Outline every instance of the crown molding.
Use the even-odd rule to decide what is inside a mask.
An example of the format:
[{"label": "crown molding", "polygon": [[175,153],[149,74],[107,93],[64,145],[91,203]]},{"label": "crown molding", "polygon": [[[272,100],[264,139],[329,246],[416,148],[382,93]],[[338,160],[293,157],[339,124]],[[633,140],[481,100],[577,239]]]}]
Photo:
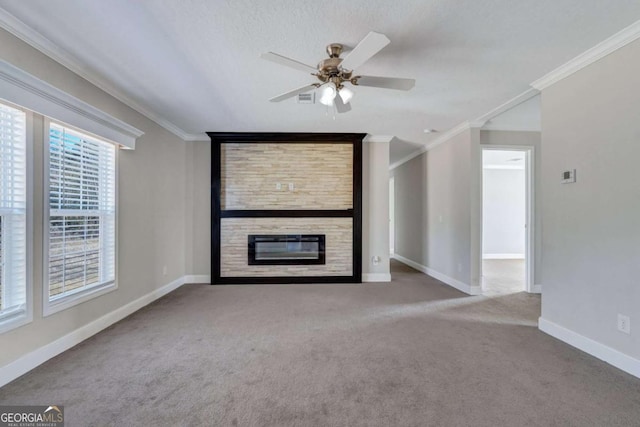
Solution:
[{"label": "crown molding", "polygon": [[[489,121],[512,108],[522,103],[539,94],[539,90],[534,88],[530,88],[497,107],[493,109],[474,120],[466,121],[441,134],[434,140],[426,144],[410,154],[391,164],[389,170],[391,170],[428,151],[446,142],[455,136],[469,129],[498,130],[490,127]],[[503,128],[499,130],[527,131],[540,131],[537,129],[517,129],[514,127],[509,129]]]},{"label": "crown molding", "polygon": [[25,108],[77,127],[131,149],[135,148],[135,140],[145,133],[125,122],[110,115],[7,62],[0,59],[0,94],[1,98]]},{"label": "crown molding", "polygon": [[395,162],[391,164],[390,163],[389,169],[390,171],[413,159],[414,158],[419,156],[427,151],[427,150],[426,146],[423,146],[406,156]]},{"label": "crown molding", "polygon": [[197,134],[190,134],[186,133],[181,137],[184,141],[189,142],[211,142],[211,140],[209,136],[205,133]]},{"label": "crown molding", "polygon": [[474,128],[481,128],[484,124],[484,122],[479,120],[472,121],[466,121],[443,133],[439,137],[432,141],[426,144],[426,152],[448,141],[452,138],[465,131]]},{"label": "crown molding", "polygon": [[640,38],[640,20],[636,22],[572,59],[534,82],[530,84],[534,89],[542,90],[575,73],[580,70],[639,38]]},{"label": "crown molding", "polygon": [[62,65],[129,107],[161,126],[184,141],[200,141],[207,140],[206,136],[188,133],[174,124],[139,104],[96,73],[82,64],[70,54],[5,10],[0,7],[0,27],[4,29],[31,46]]},{"label": "crown molding", "polygon": [[363,142],[370,142],[374,143],[376,142],[387,143],[391,142],[394,138],[394,136],[392,135],[379,135],[367,134],[363,140]]},{"label": "crown molding", "polygon": [[522,132],[541,132],[541,129],[528,126],[523,126],[511,124],[494,124],[490,122],[483,126],[481,130],[486,131],[501,131]]},{"label": "crown molding", "polygon": [[389,170],[392,170],[418,156],[446,142],[457,135],[467,130],[480,128],[484,125],[484,121],[478,120],[466,121],[441,134],[435,139],[425,144],[424,145],[408,155],[390,165]]},{"label": "crown molding", "polygon": [[474,120],[464,122],[444,133],[434,140],[389,166],[391,170],[428,151],[444,143],[465,130],[484,126],[486,130],[539,131],[539,129],[532,129],[512,127],[511,128],[501,127],[501,129],[492,128],[487,122],[514,107],[539,94],[541,90],[574,73],[607,55],[639,38],[640,38],[640,20],[629,26],[558,68],[532,83],[530,88]]},{"label": "crown molding", "polygon": [[483,122],[483,126],[487,122],[520,104],[534,97],[539,94],[539,90],[534,88],[530,88],[507,101],[499,106],[491,110],[485,114],[481,116],[476,119],[477,122]]},{"label": "crown molding", "polygon": [[487,121],[480,118],[475,120],[470,121],[466,122],[468,123],[468,128],[472,129],[475,128],[482,128],[485,124],[486,122]]}]

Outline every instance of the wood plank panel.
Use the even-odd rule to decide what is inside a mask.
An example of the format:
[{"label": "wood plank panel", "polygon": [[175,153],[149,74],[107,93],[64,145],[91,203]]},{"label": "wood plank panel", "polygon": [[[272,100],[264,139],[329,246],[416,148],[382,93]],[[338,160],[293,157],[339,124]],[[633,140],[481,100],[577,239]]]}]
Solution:
[{"label": "wood plank panel", "polygon": [[[226,143],[221,146],[221,210],[250,210],[353,209],[353,147],[349,144],[305,143],[290,144],[274,143]],[[289,190],[289,184],[293,184],[293,190]],[[282,187],[277,190],[277,183]]]}]

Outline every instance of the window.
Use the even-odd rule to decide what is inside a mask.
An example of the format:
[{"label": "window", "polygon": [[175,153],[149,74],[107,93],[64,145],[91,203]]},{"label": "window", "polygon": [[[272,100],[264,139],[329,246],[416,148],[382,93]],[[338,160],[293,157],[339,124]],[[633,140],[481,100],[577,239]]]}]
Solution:
[{"label": "window", "polygon": [[83,301],[87,298],[115,288],[115,221],[116,217],[115,170],[116,145],[55,123],[49,123],[49,130],[48,229],[47,274],[48,292],[47,299],[50,304],[45,304],[45,316]]},{"label": "window", "polygon": [[0,103],[0,330],[6,330],[20,325],[29,320],[30,312],[27,306],[27,161],[26,112]]}]

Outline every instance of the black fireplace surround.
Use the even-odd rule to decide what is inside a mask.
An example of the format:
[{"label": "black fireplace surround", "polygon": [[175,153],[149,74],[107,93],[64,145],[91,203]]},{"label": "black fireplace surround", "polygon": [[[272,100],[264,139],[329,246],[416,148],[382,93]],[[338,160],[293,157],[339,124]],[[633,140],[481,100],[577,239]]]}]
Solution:
[{"label": "black fireplace surround", "polygon": [[[207,132],[212,141],[211,152],[211,263],[212,285],[239,284],[330,283],[360,283],[362,278],[362,145],[365,133],[255,133]],[[238,144],[248,143],[255,144],[347,144],[353,147],[352,156],[353,174],[352,181],[353,201],[351,209],[311,209],[303,207],[299,209],[261,210],[223,209],[221,205],[222,165],[222,146],[229,143]],[[352,241],[352,274],[341,276],[328,275],[324,276],[309,275],[295,276],[290,275],[270,276],[221,276],[221,222],[226,218],[353,218]],[[297,253],[285,255],[288,259],[281,259],[276,246],[262,246],[268,250],[261,251],[259,241],[257,257],[254,244],[254,261],[247,264],[272,264],[276,265],[309,264],[325,264],[325,242],[316,242],[300,242],[301,251],[290,250]],[[309,248],[314,249],[317,243],[318,255],[311,255]],[[252,258],[250,247],[248,259]]]},{"label": "black fireplace surround", "polygon": [[325,264],[325,235],[248,235],[248,265],[302,265]]}]

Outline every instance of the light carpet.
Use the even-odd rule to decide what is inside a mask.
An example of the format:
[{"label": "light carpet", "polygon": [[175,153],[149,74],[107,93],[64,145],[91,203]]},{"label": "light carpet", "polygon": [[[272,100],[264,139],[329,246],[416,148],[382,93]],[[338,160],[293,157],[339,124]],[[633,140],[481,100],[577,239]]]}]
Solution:
[{"label": "light carpet", "polygon": [[490,297],[469,297],[417,271],[393,262],[393,282],[360,284],[222,286],[186,285],[0,389],[0,404],[64,404],[68,426],[519,426],[640,426],[640,381],[537,330],[536,324],[540,311],[540,296],[521,293]]}]

